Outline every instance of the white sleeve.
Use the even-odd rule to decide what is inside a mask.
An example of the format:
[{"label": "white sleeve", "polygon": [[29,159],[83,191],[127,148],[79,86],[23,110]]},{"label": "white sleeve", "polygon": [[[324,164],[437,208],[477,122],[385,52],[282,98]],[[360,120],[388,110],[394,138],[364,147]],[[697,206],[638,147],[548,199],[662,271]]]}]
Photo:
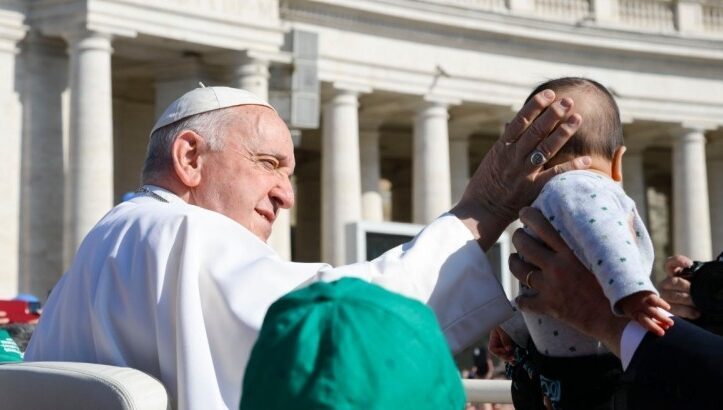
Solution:
[{"label": "white sleeve", "polygon": [[623,371],[627,370],[627,368],[635,353],[647,332],[648,331],[637,322],[631,320],[625,327],[621,337],[621,345],[620,347],[621,359]]},{"label": "white sleeve", "polygon": [[[648,331],[636,321],[630,321],[625,327],[621,336],[620,357],[622,364],[623,370],[626,370],[636,351]],[[669,317],[673,316],[671,313],[659,308],[658,308],[660,312]]]},{"label": "white sleeve", "polygon": [[428,226],[410,242],[394,248],[372,261],[339,267],[322,271],[319,280],[330,281],[349,276],[361,278],[426,303],[433,309],[452,351],[459,351],[478,340],[498,324],[512,315],[513,310],[500,284],[494,275],[486,257],[470,232],[456,216],[444,214]]}]

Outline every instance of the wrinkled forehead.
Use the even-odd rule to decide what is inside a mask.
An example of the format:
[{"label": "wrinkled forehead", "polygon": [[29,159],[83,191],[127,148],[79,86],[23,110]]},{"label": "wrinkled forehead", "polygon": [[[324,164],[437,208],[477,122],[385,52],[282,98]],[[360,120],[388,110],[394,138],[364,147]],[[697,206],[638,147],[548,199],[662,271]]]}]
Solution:
[{"label": "wrinkled forehead", "polygon": [[256,153],[266,153],[288,158],[293,162],[294,154],[294,148],[289,129],[284,122],[275,111],[266,107],[249,105],[234,107],[235,113],[227,131],[232,139],[246,149]]},{"label": "wrinkled forehead", "polygon": [[245,105],[230,108],[234,113],[232,118],[228,125],[228,131],[246,144],[254,145],[277,141],[282,141],[288,139],[291,144],[290,133],[285,123],[274,110],[266,107],[255,105]]}]

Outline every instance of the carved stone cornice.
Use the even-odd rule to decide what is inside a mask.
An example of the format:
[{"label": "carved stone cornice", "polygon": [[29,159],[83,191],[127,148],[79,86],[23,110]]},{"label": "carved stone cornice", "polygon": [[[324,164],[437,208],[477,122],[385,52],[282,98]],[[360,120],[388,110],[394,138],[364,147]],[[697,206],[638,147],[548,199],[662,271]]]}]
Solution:
[{"label": "carved stone cornice", "polygon": [[272,53],[279,50],[283,43],[284,30],[278,17],[278,6],[276,0],[152,0],[37,0],[33,5],[31,14],[32,24],[40,29],[45,35],[62,36],[70,28],[80,26],[89,30],[108,33],[114,36],[134,37],[144,35],[230,50],[242,50],[253,49],[260,53]]}]

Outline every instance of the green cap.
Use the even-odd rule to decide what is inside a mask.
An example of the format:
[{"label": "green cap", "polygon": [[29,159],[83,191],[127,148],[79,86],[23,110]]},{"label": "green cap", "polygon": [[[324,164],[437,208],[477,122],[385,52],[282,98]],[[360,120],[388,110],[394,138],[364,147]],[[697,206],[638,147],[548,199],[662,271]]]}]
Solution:
[{"label": "green cap", "polygon": [[447,409],[460,410],[464,408],[465,396],[459,374],[433,312],[423,304],[358,279],[345,278],[331,283],[320,282],[286,295],[271,306],[266,316],[258,339],[252,351],[245,374],[240,408],[244,410],[255,409],[395,409]]}]

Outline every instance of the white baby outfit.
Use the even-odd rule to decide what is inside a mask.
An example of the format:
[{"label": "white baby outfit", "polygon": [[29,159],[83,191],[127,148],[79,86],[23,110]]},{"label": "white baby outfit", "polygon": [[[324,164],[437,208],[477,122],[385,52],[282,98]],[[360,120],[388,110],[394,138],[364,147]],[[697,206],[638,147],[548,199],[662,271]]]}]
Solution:
[{"label": "white baby outfit", "polygon": [[[622,313],[615,309],[615,304],[626,296],[642,291],[657,292],[650,279],[653,260],[653,247],[648,233],[636,209],[634,201],[626,195],[621,186],[608,177],[589,171],[571,171],[557,176],[549,181],[532,205],[541,211],[559,233],[581,262],[594,273],[610,303],[611,308],[617,314]],[[517,312],[514,317],[504,323],[502,327],[518,345],[525,347],[529,334],[534,342],[536,349],[543,355],[557,357],[570,357],[599,354],[607,351],[601,343],[548,316],[525,312]],[[535,292],[523,286],[521,293]]]}]

